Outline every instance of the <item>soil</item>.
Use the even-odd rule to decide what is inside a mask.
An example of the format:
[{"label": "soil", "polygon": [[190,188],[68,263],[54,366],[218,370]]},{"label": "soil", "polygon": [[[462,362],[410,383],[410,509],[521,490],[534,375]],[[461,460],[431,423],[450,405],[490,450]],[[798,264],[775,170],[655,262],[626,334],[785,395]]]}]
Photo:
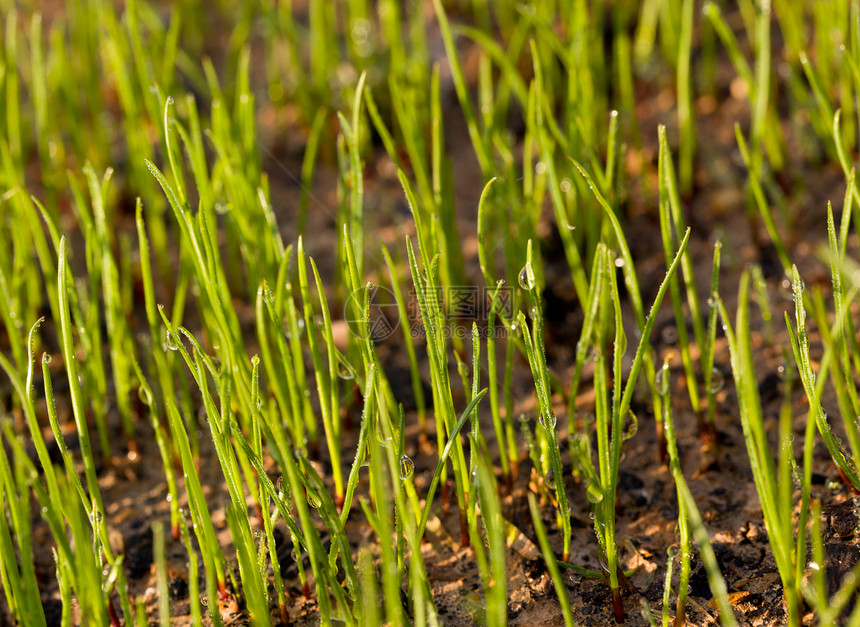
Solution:
[{"label": "soil", "polygon": [[[786,621],[781,586],[768,541],[744,443],[725,341],[718,337],[716,366],[726,380],[717,397],[717,445],[712,452],[704,451],[677,358],[673,363],[672,401],[683,468],[706,525],[738,619],[741,625],[779,625]],[[683,204],[693,231],[690,245],[700,287],[708,286],[714,239],[724,242],[720,292],[732,312],[740,272],[752,262],[762,265],[774,309],[773,338],[769,340],[758,315],[752,317],[758,383],[773,450],[778,450],[777,418],[784,391],[780,370],[788,342],[781,315],[793,306],[762,224],[747,217],[744,168],[738,164],[733,122],[748,123],[747,103],[722,93],[719,98],[703,96],[697,101],[699,145],[695,192]],[[624,570],[634,570],[623,596],[628,625],[645,625],[641,604],[660,612],[668,549],[676,544],[677,497],[670,473],[659,458],[652,407],[641,389],[633,408],[639,419],[639,431],[625,446],[617,508],[617,533]],[[167,490],[149,425],[141,407],[137,458],[116,456],[99,474],[109,528],[117,550],[123,553],[132,597],[142,597],[153,621],[157,615],[151,524],[158,520],[169,522]],[[517,531],[508,552],[508,616],[511,626],[563,625],[555,590],[536,546],[526,496],[531,490],[540,494],[543,520],[559,558],[562,542],[549,492],[525,456],[513,487],[502,492],[504,517]],[[646,142],[641,151],[627,155],[631,165],[649,173],[644,183],[632,176],[623,212],[639,277],[645,302],[650,303],[665,272],[655,198],[656,124],[667,123],[673,142],[676,122],[671,92],[656,82],[640,86],[638,119]],[[455,502],[446,515],[440,503],[430,521],[422,553],[431,582],[434,601],[445,625],[470,625],[483,620],[480,580],[471,549],[461,545]],[[825,238],[825,201],[841,202],[845,187],[840,170],[830,165],[797,162],[783,173],[793,224],[786,225],[792,254],[807,284],[827,289],[829,277],[825,266],[815,258],[815,246]],[[856,504],[819,441],[815,448],[813,494],[822,502],[829,582],[833,588],[860,556]],[[543,224],[542,252],[546,267],[547,340],[549,368],[565,382],[572,371],[572,356],[582,318],[552,221]],[[480,285],[476,250],[476,215],[481,179],[449,78],[445,86],[446,143],[453,166],[457,216],[467,276]],[[261,144],[265,149],[264,169],[271,174],[273,200],[285,239],[293,241],[302,140],[288,133],[284,125],[290,114],[262,107],[259,114]],[[368,255],[375,259],[377,238],[402,257],[404,234],[415,233],[390,160],[379,147],[367,161],[367,204],[372,208]],[[317,260],[323,278],[335,275],[336,172],[324,166],[315,177],[306,250]],[[397,334],[379,343],[394,389],[408,409],[407,452],[414,461],[417,494],[424,495],[437,459],[435,447],[420,447],[405,355]],[[605,626],[614,623],[608,584],[570,571],[563,576],[577,625]],[[573,540],[570,563],[602,571],[585,489],[566,472]],[[222,545],[235,568],[223,506],[228,499],[207,432],[199,432],[202,481]],[[315,625],[319,622],[317,603],[303,594],[287,533],[278,530],[282,543],[278,555],[287,588],[290,624]],[[49,624],[56,624],[60,616],[49,532],[34,507],[36,562]],[[168,539],[171,609],[175,625],[189,624],[187,557],[182,543]],[[689,625],[715,625],[719,617],[700,560],[694,556],[687,616]],[[518,359],[515,371],[516,414],[534,426],[535,408],[528,364]],[[665,304],[652,339],[658,358],[677,350],[671,308]],[[346,528],[353,548],[379,549],[359,507],[354,509]],[[791,392],[797,456],[807,416],[804,395],[796,384]],[[238,594],[218,604],[226,625],[248,624]],[[62,396],[62,367],[50,323],[45,326],[46,349],[54,353],[55,389]],[[576,409],[584,414],[594,409],[588,373]],[[355,428],[343,437],[344,460],[352,460],[358,434]],[[496,446],[487,409],[480,417],[491,450]],[[567,437],[564,401],[557,397],[562,443]],[[324,475],[328,459],[323,447],[314,455]],[[61,423],[71,425],[68,406],[59,405]],[[12,624],[7,608],[0,608],[0,625]],[[455,404],[464,405],[464,391],[455,389]],[[113,426],[117,442],[122,440],[118,420]],[[825,408],[835,409],[834,398],[824,398]],[[821,355],[813,335],[813,360]],[[857,241],[850,240],[849,255],[857,251]],[[261,524],[251,506],[252,524]],[[74,451],[73,428],[67,440]],[[566,453],[562,462],[573,469]]]}]

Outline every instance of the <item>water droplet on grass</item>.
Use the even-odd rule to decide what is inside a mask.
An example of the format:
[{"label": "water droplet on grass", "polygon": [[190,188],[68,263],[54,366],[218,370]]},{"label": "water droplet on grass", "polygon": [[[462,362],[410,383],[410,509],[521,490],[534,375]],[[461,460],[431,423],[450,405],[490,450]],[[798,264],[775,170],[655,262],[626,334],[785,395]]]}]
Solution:
[{"label": "water droplet on grass", "polygon": [[402,480],[409,479],[413,475],[414,471],[414,463],[410,457],[404,454],[400,459],[400,476]]},{"label": "water droplet on grass", "polygon": [[171,332],[167,330],[165,338],[165,346],[170,350],[176,351],[179,347],[179,343],[175,335]]},{"label": "water droplet on grass", "polygon": [[588,485],[586,492],[586,496],[590,503],[595,504],[600,503],[603,499],[603,492],[598,486],[594,485]]},{"label": "water droplet on grass", "polygon": [[145,386],[141,385],[138,389],[138,395],[141,402],[145,405],[150,406],[152,402],[152,398],[149,389]]},{"label": "water droplet on grass", "polygon": [[337,374],[340,379],[345,380],[351,380],[354,378],[354,374],[352,370],[345,364],[339,361],[337,365]]},{"label": "water droplet on grass", "polygon": [[638,419],[632,411],[628,411],[625,420],[622,431],[622,439],[627,440],[635,436],[638,430]]},{"label": "water droplet on grass", "polygon": [[525,265],[520,272],[518,279],[520,285],[523,289],[529,291],[535,288],[535,279],[533,269],[529,265]]},{"label": "water droplet on grass", "polygon": [[710,389],[712,394],[715,394],[722,390],[725,384],[725,377],[721,370],[714,368],[711,374],[711,382]]},{"label": "water droplet on grass", "polygon": [[52,357],[49,353],[45,353],[42,358],[43,364],[47,365],[51,363],[52,361]]},{"label": "water droplet on grass", "polygon": [[541,424],[547,429],[551,430],[555,429],[557,422],[557,416],[554,414],[547,416],[541,416],[540,419]]}]

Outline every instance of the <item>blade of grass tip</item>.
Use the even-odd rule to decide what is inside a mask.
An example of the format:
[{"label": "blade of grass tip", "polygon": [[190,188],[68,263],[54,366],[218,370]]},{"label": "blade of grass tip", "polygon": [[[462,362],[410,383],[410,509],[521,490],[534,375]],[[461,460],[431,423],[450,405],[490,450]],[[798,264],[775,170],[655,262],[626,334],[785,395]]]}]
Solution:
[{"label": "blade of grass tip", "polygon": [[488,227],[487,220],[489,210],[487,206],[491,187],[498,177],[493,177],[488,181],[483,189],[479,200],[478,207],[477,237],[478,243],[478,254],[480,269],[485,280],[487,286],[494,285],[494,279],[492,278],[491,269],[487,264],[493,261],[488,259],[487,242],[486,240]]},{"label": "blade of grass tip", "polygon": [[669,285],[669,281],[676,271],[680,263],[682,257],[688,246],[691,230],[688,226],[683,238],[680,243],[674,259],[668,270],[655,298],[643,329],[639,344],[637,348],[624,390],[619,409],[620,413],[624,416],[629,409],[634,389],[647,349],[651,332],[655,322],[656,316]]}]

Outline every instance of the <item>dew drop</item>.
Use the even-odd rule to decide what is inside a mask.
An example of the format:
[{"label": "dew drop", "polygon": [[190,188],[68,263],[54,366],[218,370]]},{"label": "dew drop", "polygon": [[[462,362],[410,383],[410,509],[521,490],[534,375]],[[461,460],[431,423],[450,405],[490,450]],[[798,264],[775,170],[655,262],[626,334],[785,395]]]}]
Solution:
[{"label": "dew drop", "polygon": [[309,491],[307,494],[307,501],[310,506],[316,509],[320,507],[322,502],[320,496],[315,492]]},{"label": "dew drop", "polygon": [[138,389],[138,395],[141,402],[146,406],[150,406],[152,402],[151,394],[148,387],[141,385]]},{"label": "dew drop", "polygon": [[351,380],[354,378],[354,374],[352,370],[348,366],[343,363],[339,361],[337,365],[337,374],[340,379],[345,380]]},{"label": "dew drop", "polygon": [[531,266],[527,264],[520,272],[518,279],[520,286],[525,290],[531,291],[535,286],[535,279],[534,272]]},{"label": "dew drop", "polygon": [[557,416],[554,414],[547,416],[540,416],[540,422],[547,430],[551,430],[555,429],[557,422]]},{"label": "dew drop", "polygon": [[407,480],[413,475],[414,471],[414,463],[412,459],[408,456],[404,454],[400,459],[400,478],[403,480]]},{"label": "dew drop", "polygon": [[555,480],[554,471],[552,467],[550,467],[545,476],[545,482],[548,488],[553,489],[555,488]]},{"label": "dew drop", "polygon": [[90,522],[94,525],[102,523],[104,518],[102,513],[98,510],[94,510],[90,513],[89,518]]},{"label": "dew drop", "polygon": [[632,411],[628,411],[627,413],[622,431],[622,440],[628,440],[635,436],[638,430],[638,419]]},{"label": "dew drop", "polygon": [[711,374],[711,381],[710,390],[712,394],[715,394],[722,390],[725,384],[725,377],[721,370],[714,368]]},{"label": "dew drop", "polygon": [[179,347],[178,341],[175,335],[171,332],[167,330],[165,338],[165,346],[170,350],[176,351]]},{"label": "dew drop", "polygon": [[603,499],[603,493],[601,489],[595,485],[591,484],[587,487],[586,494],[587,498],[590,503],[595,504],[600,503]]},{"label": "dew drop", "polygon": [[200,602],[202,606],[206,607],[208,604],[208,599],[206,595],[201,595],[200,598]]},{"label": "dew drop", "polygon": [[47,365],[51,363],[52,361],[52,357],[49,353],[45,353],[42,358],[43,364]]}]

